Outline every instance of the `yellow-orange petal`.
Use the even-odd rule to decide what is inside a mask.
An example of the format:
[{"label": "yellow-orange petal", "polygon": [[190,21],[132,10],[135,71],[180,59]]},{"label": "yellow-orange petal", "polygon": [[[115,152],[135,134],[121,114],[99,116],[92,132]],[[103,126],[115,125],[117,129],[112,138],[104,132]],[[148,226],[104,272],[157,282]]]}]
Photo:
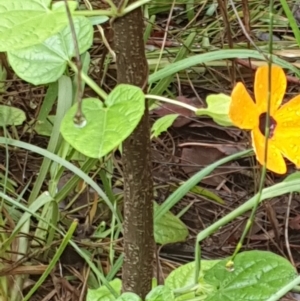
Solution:
[{"label": "yellow-orange petal", "polygon": [[292,99],[278,109],[273,115],[273,117],[277,123],[277,125],[275,131],[278,132],[278,131],[283,135],[292,134],[292,132],[300,132],[300,95],[298,95]]},{"label": "yellow-orange petal", "polygon": [[275,128],[273,136],[271,139],[273,142],[286,158],[292,162],[297,166],[300,166],[300,94],[292,99],[287,103],[280,108],[274,115],[274,119],[276,120],[277,124]]},{"label": "yellow-orange petal", "polygon": [[298,168],[300,165],[300,147],[299,143],[300,139],[300,133],[296,134],[296,132],[294,136],[286,136],[278,137],[277,135],[275,139],[273,139],[273,143],[280,151],[283,155],[285,157],[290,161],[296,165]]},{"label": "yellow-orange petal", "polygon": [[269,66],[267,65],[258,68],[255,75],[254,90],[255,99],[258,109],[259,113],[263,113],[267,111],[269,95],[268,92],[270,90],[270,115],[272,116],[279,107],[281,105],[286,89],[287,82],[285,74],[282,68],[273,64],[270,69],[271,73],[271,85],[270,89],[269,88]]},{"label": "yellow-orange petal", "polygon": [[238,127],[242,129],[252,129],[258,126],[259,120],[259,116],[257,108],[254,102],[243,84],[239,82],[234,88],[231,94],[231,100],[229,108],[229,116],[232,122]]},{"label": "yellow-orange petal", "polygon": [[[286,168],[286,164],[280,150],[277,147],[269,138],[268,143],[268,150],[266,167],[267,169],[279,174],[285,174],[287,169]],[[252,142],[256,156],[256,157],[258,161],[261,165],[264,165],[265,161],[265,135],[264,137],[257,126],[251,133],[252,138]]]}]

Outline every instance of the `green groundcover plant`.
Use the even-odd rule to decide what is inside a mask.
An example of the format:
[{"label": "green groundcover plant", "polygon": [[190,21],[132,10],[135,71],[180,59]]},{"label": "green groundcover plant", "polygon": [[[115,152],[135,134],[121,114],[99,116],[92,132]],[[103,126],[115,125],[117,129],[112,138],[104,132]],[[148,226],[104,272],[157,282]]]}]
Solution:
[{"label": "green groundcover plant", "polygon": [[[51,0],[0,0],[0,51],[7,53],[8,60],[15,73],[23,80],[35,85],[49,85],[35,128],[37,132],[50,136],[47,150],[10,138],[7,134],[0,138],[0,143],[6,147],[11,146],[26,149],[45,157],[42,166],[26,207],[21,204],[22,194],[15,198],[10,196],[15,184],[7,176],[1,180],[3,190],[0,194],[4,206],[12,215],[17,225],[12,233],[1,236],[1,255],[8,256],[5,251],[13,250],[12,241],[18,239],[20,255],[30,244],[28,238],[17,238],[18,232],[29,233],[30,217],[35,217],[39,222],[35,235],[50,246],[56,232],[61,234],[64,238],[50,264],[34,286],[22,300],[28,300],[49,274],[60,257],[67,244],[71,244],[89,265],[97,280],[88,290],[87,301],[129,300],[141,300],[133,293],[121,293],[121,280],[114,277],[122,264],[122,257],[113,264],[112,271],[107,275],[103,274],[91,260],[89,255],[77,246],[72,237],[77,225],[76,221],[68,225],[70,229],[65,233],[58,228],[59,204],[74,184],[73,179],[60,191],[55,190],[64,170],[70,170],[92,187],[111,210],[114,216],[112,228],[121,229],[121,220],[115,205],[115,196],[100,187],[86,174],[99,158],[109,165],[109,154],[121,146],[122,142],[130,135],[140,121],[144,111],[146,99],[177,104],[193,111],[198,115],[208,115],[220,126],[233,126],[229,113],[231,97],[223,94],[207,96],[207,108],[199,109],[159,95],[172,80],[175,73],[193,66],[216,60],[239,58],[252,58],[264,60],[265,56],[257,50],[238,49],[218,50],[182,59],[185,54],[183,49],[174,62],[149,76],[150,91],[146,96],[140,88],[123,84],[117,86],[108,95],[86,74],[90,64],[89,50],[93,41],[93,25],[100,26],[109,19],[121,16],[150,1],[138,1],[134,4],[118,9],[109,1],[111,9],[90,11],[79,10],[75,1],[68,1],[83,67],[80,74],[83,82],[79,83],[70,74],[79,72],[72,60],[76,52],[64,1],[51,5]],[[300,176],[296,172],[281,183],[263,189],[242,205],[198,234],[195,249],[195,260],[176,269],[166,279],[164,285],[157,285],[153,280],[153,288],[146,297],[147,301],[197,300],[218,301],[268,301],[277,300],[300,283],[300,279],[294,267],[284,258],[270,252],[258,251],[239,252],[240,244],[232,257],[215,260],[202,260],[200,242],[223,226],[247,211],[254,210],[260,202],[284,194],[299,191]],[[154,204],[154,227],[156,244],[164,244],[183,241],[189,232],[180,219],[169,211],[183,196],[196,187],[201,180],[219,166],[234,159],[252,154],[252,150],[246,150],[218,161],[201,170],[172,193],[162,205]],[[3,128],[22,124],[27,119],[21,109],[0,105],[0,121]],[[81,103],[83,122],[75,125],[74,117],[78,111],[78,103],[74,103],[74,92],[80,84],[90,86],[99,97],[84,98]],[[156,137],[170,126],[179,115],[171,114],[157,120],[151,129],[152,137]],[[10,295],[10,300],[18,300],[17,290],[10,290],[7,278],[1,275],[0,290],[0,301]],[[272,62],[299,75],[299,70],[292,65],[273,55]],[[48,191],[40,194],[40,188],[48,171],[51,177]],[[100,224],[97,233],[100,237],[109,236],[113,238],[118,235],[118,231],[105,233]],[[80,169],[68,161],[82,155],[85,160]],[[17,286],[22,287],[23,278],[16,276],[15,281]],[[50,115],[51,108],[57,98],[56,114]],[[195,35],[191,34],[185,43],[192,43]],[[102,173],[102,183],[109,183],[109,179]],[[1,69],[1,81],[6,79],[5,71]],[[246,233],[251,224],[250,218],[244,233]],[[0,217],[1,225],[5,225],[5,218]],[[211,194],[210,198],[220,201],[218,197]],[[208,196],[209,192],[202,190]]]}]

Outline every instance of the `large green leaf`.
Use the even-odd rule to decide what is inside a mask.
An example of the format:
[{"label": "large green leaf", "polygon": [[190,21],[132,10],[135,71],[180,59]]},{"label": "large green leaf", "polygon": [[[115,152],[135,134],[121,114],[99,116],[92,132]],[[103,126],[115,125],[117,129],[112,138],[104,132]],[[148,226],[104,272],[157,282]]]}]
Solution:
[{"label": "large green leaf", "polygon": [[[156,243],[161,244],[175,243],[176,242],[184,241],[188,235],[188,230],[185,224],[177,217],[170,212],[167,212],[159,219],[154,223],[154,235]],[[157,205],[154,201],[154,212],[155,212],[159,209],[159,205]]]},{"label": "large green leaf", "polygon": [[68,19],[66,13],[63,11],[53,11],[48,8],[49,0],[44,1],[40,0],[0,0],[0,52],[16,50],[43,42],[47,38],[55,34],[65,26],[68,24]]},{"label": "large green leaf", "polygon": [[[31,83],[36,85],[48,83],[56,81],[61,76],[65,70],[68,62],[75,56],[74,44],[69,25],[67,25],[58,33],[50,37],[40,44],[13,51],[8,51],[8,58],[12,67],[19,77]],[[87,18],[83,17],[77,17],[73,19],[80,54],[86,51],[92,45],[93,35],[93,29],[91,24]]]},{"label": "large green leaf", "polygon": [[198,280],[200,284],[197,290],[183,290],[183,288],[188,288],[188,287],[192,288],[195,284],[195,262],[191,262],[181,266],[171,272],[168,276],[165,281],[165,285],[172,290],[179,290],[183,292],[178,296],[177,295],[176,301],[190,300],[196,297],[196,293],[198,297],[201,296],[201,300],[205,299],[213,290],[213,286],[206,283],[203,279],[203,277],[207,271],[221,260],[201,260],[201,268],[199,278]]},{"label": "large green leaf", "polygon": [[264,251],[249,251],[238,254],[235,259],[233,271],[230,271],[225,267],[228,259],[223,260],[218,263],[209,270],[207,272],[204,277],[205,281],[215,287],[215,291],[205,301],[235,301],[239,300],[248,301],[263,301],[267,299],[292,280],[297,276],[296,270],[294,268],[286,259],[273,253]]},{"label": "large green leaf", "polygon": [[104,104],[99,100],[95,98],[88,98],[83,100],[82,105],[82,110],[87,122],[85,126],[79,127],[74,125],[73,118],[77,109],[76,103],[68,112],[62,122],[61,128],[61,132],[66,141],[77,150],[88,157],[97,158],[101,158],[120,145],[120,143],[128,137],[138,124],[144,112],[145,104],[144,94],[142,90],[136,86],[121,84],[116,87],[109,95]]},{"label": "large green leaf", "polygon": [[[194,284],[195,272],[195,261],[188,263],[181,266],[171,272],[168,276],[165,281],[165,285],[171,289],[173,290],[182,288]],[[204,276],[207,271],[217,264],[221,260],[201,260],[201,263],[200,278]]]}]

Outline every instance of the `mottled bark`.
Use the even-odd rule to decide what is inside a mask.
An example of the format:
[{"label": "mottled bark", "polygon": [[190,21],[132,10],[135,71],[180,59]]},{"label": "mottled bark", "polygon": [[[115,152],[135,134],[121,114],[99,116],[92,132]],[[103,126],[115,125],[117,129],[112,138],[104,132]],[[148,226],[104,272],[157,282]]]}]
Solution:
[{"label": "mottled bark", "polygon": [[[125,257],[124,260],[122,280],[124,292],[133,292],[144,298],[151,288],[153,253],[154,244],[153,231],[153,184],[151,172],[150,147],[150,136],[148,108],[146,108],[144,116],[135,130],[123,144],[124,186],[124,253]],[[145,88],[147,82],[148,70],[143,39],[143,30],[144,26],[141,8],[113,21],[114,39],[114,50],[116,53],[117,77],[118,83],[126,83]],[[119,0],[115,0],[115,4],[119,5]],[[129,4],[133,2],[129,0]]]}]

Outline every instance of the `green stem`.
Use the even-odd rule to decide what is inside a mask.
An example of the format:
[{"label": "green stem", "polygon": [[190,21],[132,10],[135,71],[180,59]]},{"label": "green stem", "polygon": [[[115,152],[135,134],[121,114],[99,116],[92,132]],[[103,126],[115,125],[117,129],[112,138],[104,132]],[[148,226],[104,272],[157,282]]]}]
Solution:
[{"label": "green stem", "polygon": [[159,100],[157,101],[162,101],[168,103],[177,105],[192,111],[195,112],[199,111],[197,110],[199,109],[195,107],[181,102],[180,101],[172,100],[168,98],[156,95],[152,95],[149,94],[145,95],[145,98]]},{"label": "green stem", "polygon": [[201,269],[201,251],[200,244],[196,239],[195,248],[195,277],[194,282],[195,284],[198,283],[199,279],[199,277]]},{"label": "green stem", "polygon": [[[81,72],[81,76],[82,78],[89,87],[92,88],[104,101],[107,97],[107,96],[106,92],[99,87],[88,75],[83,72]],[[76,65],[73,62],[69,61],[69,65],[73,70],[77,75],[78,70]]]},{"label": "green stem", "polygon": [[139,0],[141,1],[136,1],[128,6],[123,10],[122,15],[124,15],[138,8],[139,7],[144,5],[150,2],[152,0]]},{"label": "green stem", "polygon": [[279,290],[278,292],[274,294],[268,299],[265,301],[276,301],[280,299],[282,297],[287,293],[290,291],[296,286],[300,284],[300,276],[299,276],[292,281]]},{"label": "green stem", "polygon": [[111,11],[113,12],[117,12],[118,9],[114,3],[110,0],[106,0],[106,1],[109,5],[111,7]]},{"label": "green stem", "polygon": [[[131,4],[122,10],[121,12],[117,12],[113,6],[111,10],[84,10],[76,11],[72,12],[72,15],[75,16],[84,16],[88,17],[93,16],[98,16],[117,17],[122,16],[146,4],[150,2],[152,0],[140,0]],[[110,1],[108,2],[111,2],[110,4],[113,2]]]},{"label": "green stem", "polygon": [[114,17],[115,15],[115,13],[113,11],[109,10],[79,10],[81,11],[76,11],[72,12],[72,16],[84,16],[88,17],[95,16],[101,16]]}]

